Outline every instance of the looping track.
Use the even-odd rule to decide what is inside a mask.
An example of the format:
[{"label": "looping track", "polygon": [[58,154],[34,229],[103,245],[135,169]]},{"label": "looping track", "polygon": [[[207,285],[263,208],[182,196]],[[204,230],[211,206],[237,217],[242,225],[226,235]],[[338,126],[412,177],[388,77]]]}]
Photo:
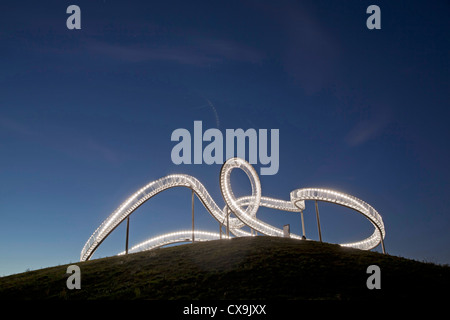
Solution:
[{"label": "looping track", "polygon": [[[256,218],[257,209],[262,206],[284,211],[299,212],[305,209],[305,200],[314,200],[330,202],[350,208],[364,215],[373,225],[375,229],[372,235],[365,239],[357,242],[347,243],[341,245],[365,250],[369,250],[377,246],[385,238],[385,231],[382,218],[374,208],[365,202],[353,196],[327,189],[307,188],[293,190],[290,194],[290,201],[281,200],[262,196],[260,180],[254,168],[245,160],[238,158],[231,158],[223,164],[220,174],[220,187],[226,206],[222,209],[217,205],[201,182],[192,176],[181,174],[169,175],[149,183],[137,191],[119,206],[94,232],[87,241],[81,252],[80,261],[88,260],[99,246],[117,226],[145,202],[166,189],[177,187],[186,187],[192,189],[210,214],[220,223],[224,222],[230,210],[237,218],[229,218],[229,230],[236,237],[251,236],[251,233],[240,228],[247,226],[260,233],[269,236],[283,236],[283,230],[279,229]],[[172,243],[186,241],[191,241],[192,231],[181,231],[155,237],[133,247],[130,252],[134,252],[151,249]],[[252,195],[235,199],[231,186],[230,177],[231,171],[237,168],[243,170],[251,181]],[[197,241],[204,241],[218,239],[219,234],[203,231],[195,231],[194,236]],[[302,239],[300,235],[290,234],[292,238]]]}]

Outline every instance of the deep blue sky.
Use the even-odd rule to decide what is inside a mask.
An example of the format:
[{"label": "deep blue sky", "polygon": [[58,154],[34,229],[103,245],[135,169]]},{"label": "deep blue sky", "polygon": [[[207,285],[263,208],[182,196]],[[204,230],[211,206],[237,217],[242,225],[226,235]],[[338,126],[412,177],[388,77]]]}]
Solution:
[{"label": "deep blue sky", "polygon": [[[289,199],[290,190],[306,187],[328,187],[349,193],[370,203],[383,215],[387,233],[385,243],[388,254],[445,264],[450,263],[449,202],[450,180],[449,123],[449,3],[444,1],[219,1],[1,1],[0,13],[0,276],[61,264],[77,262],[84,243],[101,222],[128,196],[147,182],[175,172],[191,174],[202,181],[220,206],[224,204],[218,184],[220,165],[173,165],[170,156],[174,143],[169,139],[174,129],[185,128],[193,132],[193,120],[202,120],[204,128],[280,129],[280,170],[275,176],[261,176],[263,195]],[[190,190],[180,188],[167,191],[146,203],[131,217],[130,242],[134,244],[161,233],[190,227]],[[371,224],[350,210],[319,204],[324,241],[339,242],[359,240],[371,234]],[[301,233],[300,216],[261,208],[259,217],[280,227],[289,222],[292,232]],[[100,247],[93,257],[112,256],[124,249],[125,229],[122,224]],[[66,9],[71,3],[81,7],[82,30],[68,30]],[[381,30],[368,30],[366,8],[373,3],[381,7]],[[218,231],[217,225],[196,200],[197,228]],[[313,203],[306,202],[306,236],[317,240]],[[236,173],[236,192],[244,195],[249,192],[249,183]]]}]

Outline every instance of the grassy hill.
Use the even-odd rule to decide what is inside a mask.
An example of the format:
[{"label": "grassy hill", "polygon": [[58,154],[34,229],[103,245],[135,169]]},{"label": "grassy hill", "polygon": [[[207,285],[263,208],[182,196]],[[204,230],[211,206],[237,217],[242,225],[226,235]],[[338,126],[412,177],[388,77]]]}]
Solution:
[{"label": "grassy hill", "polygon": [[[182,245],[121,256],[98,259],[77,264],[81,269],[81,290],[68,290],[66,286],[66,265],[37,270],[0,278],[0,299],[62,299],[66,300],[103,299],[270,299],[319,299],[344,300],[389,299],[448,298],[447,288],[450,288],[450,267],[420,262],[378,253],[346,248],[331,244],[260,236],[251,238],[239,238]],[[366,273],[367,267],[374,264],[381,268],[381,290],[369,290],[365,284],[370,275]]]}]

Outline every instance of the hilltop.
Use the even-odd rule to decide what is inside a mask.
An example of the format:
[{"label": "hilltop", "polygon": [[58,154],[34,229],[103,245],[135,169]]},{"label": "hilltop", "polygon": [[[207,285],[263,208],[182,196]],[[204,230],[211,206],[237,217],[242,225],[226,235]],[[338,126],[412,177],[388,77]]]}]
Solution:
[{"label": "hilltop", "polygon": [[[67,290],[66,283],[68,265],[59,266],[27,272],[0,278],[0,299],[53,299],[74,300],[97,299],[163,299],[208,300],[243,299],[284,300],[288,299],[363,300],[416,299],[420,297],[428,299],[449,299],[445,290],[450,286],[450,267],[421,262],[380,253],[347,248],[334,244],[259,236],[248,238],[238,238],[181,245],[121,256],[111,257],[76,263],[81,268],[81,290]],[[378,265],[381,271],[381,290],[369,290],[365,284],[369,275],[366,271],[369,265]]]}]

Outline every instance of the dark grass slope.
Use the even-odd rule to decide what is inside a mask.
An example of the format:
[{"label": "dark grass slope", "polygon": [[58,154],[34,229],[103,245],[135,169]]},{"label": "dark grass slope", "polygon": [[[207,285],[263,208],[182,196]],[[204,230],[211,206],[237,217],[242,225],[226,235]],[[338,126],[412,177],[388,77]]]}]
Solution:
[{"label": "dark grass slope", "polygon": [[[423,298],[445,300],[449,298],[450,278],[450,267],[425,263],[373,252],[344,248],[337,245],[308,241],[259,236],[251,238],[239,238],[182,245],[122,256],[99,259],[76,264],[81,267],[81,290],[68,290],[66,286],[66,270],[68,265],[48,268],[0,278],[0,299],[215,299],[312,299],[353,300],[380,299],[391,300]],[[367,267],[374,264],[381,268],[381,290],[369,290],[365,284],[370,275],[366,273]]]}]

